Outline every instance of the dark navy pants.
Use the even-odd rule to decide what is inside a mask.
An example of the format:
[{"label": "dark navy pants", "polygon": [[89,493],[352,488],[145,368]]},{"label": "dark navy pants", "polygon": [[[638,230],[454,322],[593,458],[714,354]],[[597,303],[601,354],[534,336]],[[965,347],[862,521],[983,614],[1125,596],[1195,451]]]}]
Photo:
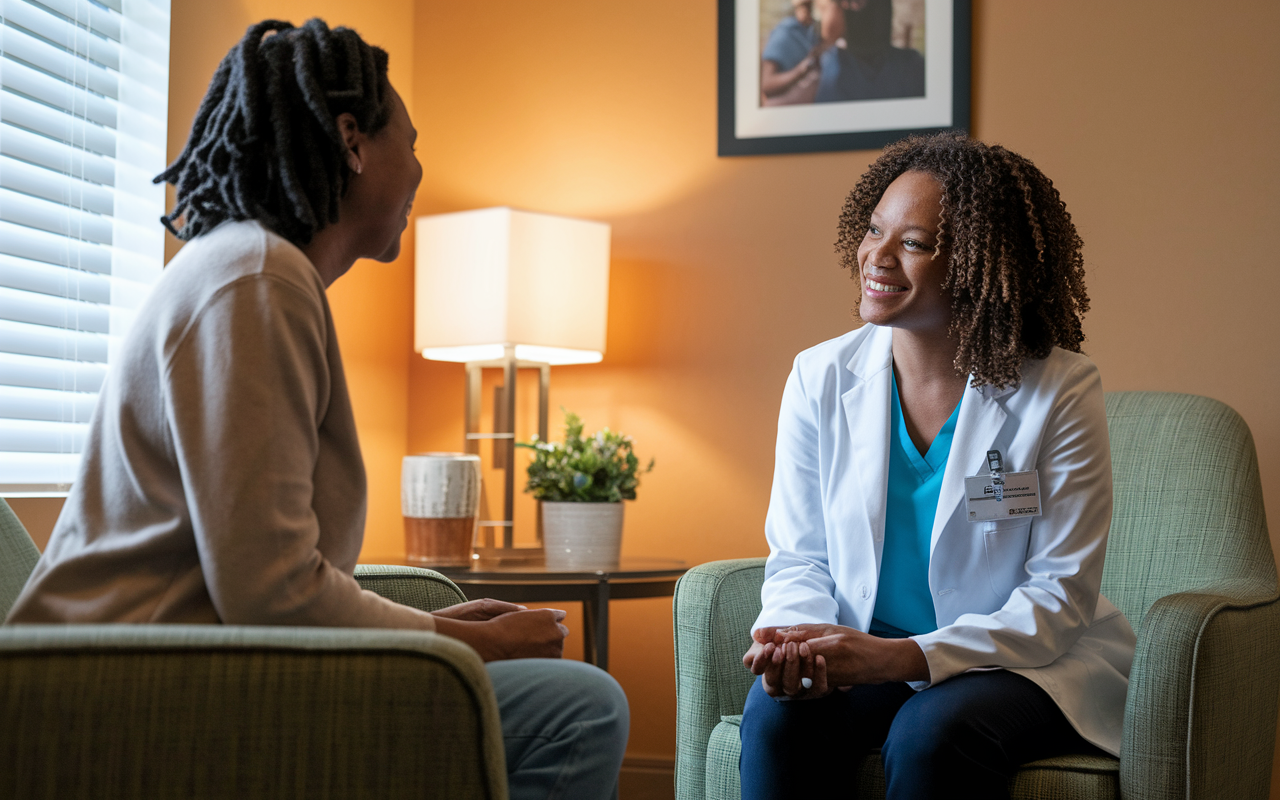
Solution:
[{"label": "dark navy pants", "polygon": [[852,795],[853,772],[866,752],[881,747],[889,800],[913,800],[931,798],[1008,798],[1008,780],[1020,764],[1054,755],[1103,752],[1086,742],[1072,727],[1050,697],[1035,683],[1015,673],[1000,670],[961,674],[918,693],[904,683],[859,686],[814,700],[775,700],[764,692],[759,677],[750,691],[740,729],[742,748],[740,767],[743,800],[831,796],[831,782],[847,782]]}]

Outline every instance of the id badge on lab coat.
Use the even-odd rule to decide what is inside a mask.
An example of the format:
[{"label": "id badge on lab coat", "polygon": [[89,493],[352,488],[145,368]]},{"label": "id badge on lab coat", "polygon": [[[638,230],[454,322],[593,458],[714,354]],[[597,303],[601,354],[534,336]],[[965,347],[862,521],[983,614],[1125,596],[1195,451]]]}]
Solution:
[{"label": "id badge on lab coat", "polygon": [[[968,522],[981,522],[1011,518],[1041,516],[1041,511],[1038,470],[1029,471],[970,476],[965,478],[965,490]],[[992,478],[1003,478],[1003,487],[997,487]]]}]

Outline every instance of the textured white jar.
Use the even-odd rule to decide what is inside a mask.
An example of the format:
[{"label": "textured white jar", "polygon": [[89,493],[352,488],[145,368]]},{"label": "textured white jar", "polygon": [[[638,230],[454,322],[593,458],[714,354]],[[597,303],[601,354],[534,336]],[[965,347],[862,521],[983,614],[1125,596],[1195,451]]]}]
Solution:
[{"label": "textured white jar", "polygon": [[620,502],[555,502],[543,501],[542,506],[544,541],[547,568],[567,570],[614,569],[618,568],[624,516],[624,504]]},{"label": "textured white jar", "polygon": [[478,513],[481,487],[480,457],[473,454],[437,452],[404,456],[402,463],[401,486],[402,516],[409,518],[453,518],[476,517]]}]

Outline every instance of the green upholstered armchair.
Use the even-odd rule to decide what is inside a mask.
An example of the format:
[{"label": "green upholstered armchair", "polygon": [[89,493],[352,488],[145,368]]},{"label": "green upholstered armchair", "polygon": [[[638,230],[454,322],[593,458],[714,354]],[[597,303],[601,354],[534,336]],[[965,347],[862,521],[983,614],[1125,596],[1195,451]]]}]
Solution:
[{"label": "green upholstered armchair", "polygon": [[[1115,505],[1102,590],[1133,623],[1138,639],[1126,705],[1121,758],[1076,756],[1050,759],[1025,765],[1011,783],[1013,798],[1266,798],[1269,790],[1280,683],[1280,607],[1253,440],[1241,417],[1221,402],[1189,395],[1122,391],[1106,397],[1113,462]],[[713,562],[691,570],[677,585],[674,603],[678,725],[676,779],[678,800],[739,798],[739,718],[753,678],[740,664],[758,611],[765,559]],[[883,797],[883,770],[877,754],[863,761],[857,781],[859,797]]]},{"label": "green upholstered armchair", "polygon": [[[448,637],[409,631],[195,625],[0,626],[0,797],[257,798],[303,797],[384,798],[439,797],[499,800],[507,796],[505,761],[496,703],[486,670],[474,650]],[[466,600],[456,584],[424,568],[358,567],[356,577],[365,588],[427,611]],[[0,500],[0,619],[8,611],[36,561],[36,549],[7,504]]]}]

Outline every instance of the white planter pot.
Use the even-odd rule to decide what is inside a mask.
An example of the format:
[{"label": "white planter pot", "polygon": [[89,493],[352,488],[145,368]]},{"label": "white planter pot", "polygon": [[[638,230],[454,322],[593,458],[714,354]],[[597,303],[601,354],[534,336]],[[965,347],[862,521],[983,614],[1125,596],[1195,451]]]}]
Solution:
[{"label": "white planter pot", "polygon": [[542,506],[544,541],[547,568],[552,569],[577,570],[584,569],[617,569],[619,561],[624,514],[624,503],[556,502],[543,501]]}]

